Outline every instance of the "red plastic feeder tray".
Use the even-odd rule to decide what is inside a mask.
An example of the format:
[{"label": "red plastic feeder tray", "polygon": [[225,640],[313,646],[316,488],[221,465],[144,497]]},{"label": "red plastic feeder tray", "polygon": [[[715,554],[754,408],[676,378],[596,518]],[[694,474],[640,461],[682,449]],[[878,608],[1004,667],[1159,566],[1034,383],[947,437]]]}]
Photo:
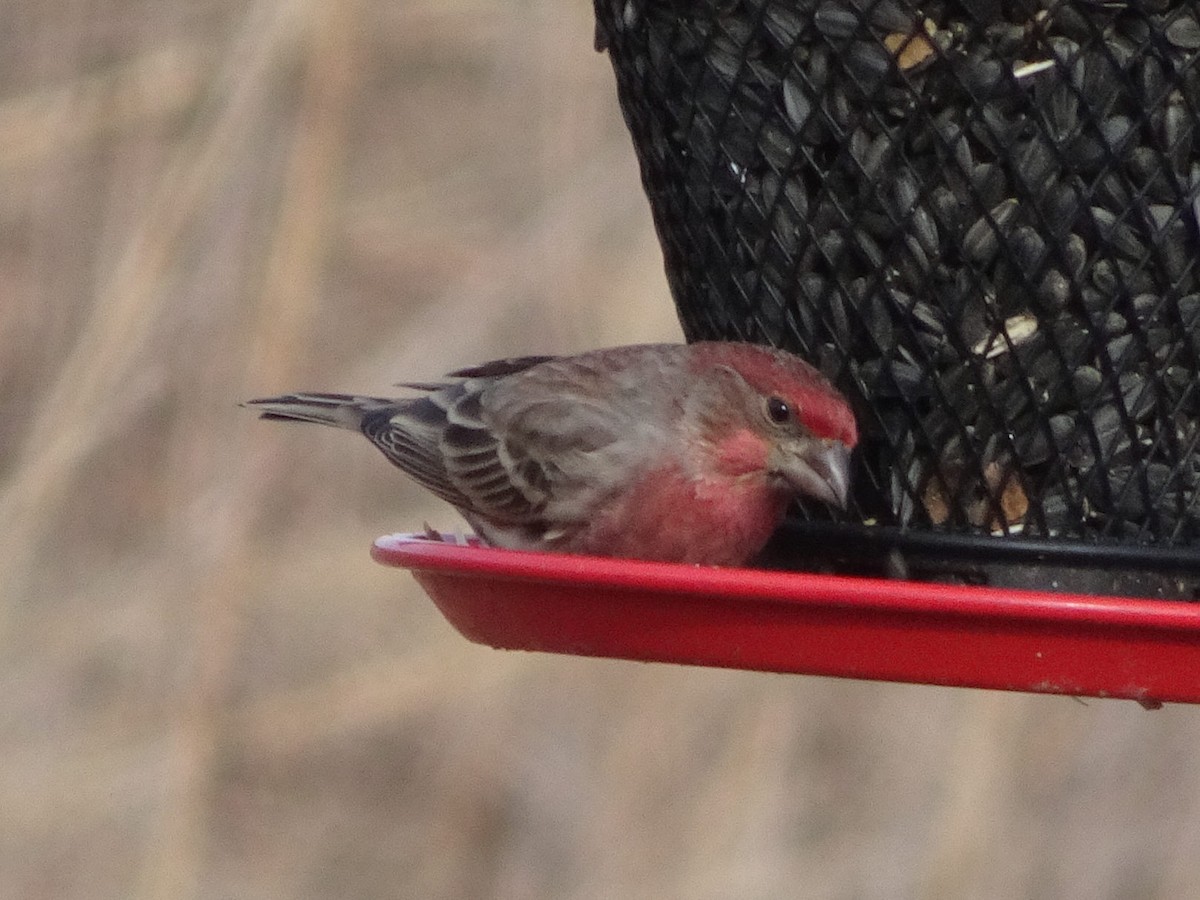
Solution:
[{"label": "red plastic feeder tray", "polygon": [[452,625],[469,640],[494,647],[765,671],[1129,699],[1154,707],[1164,701],[1200,702],[1200,606],[1180,601],[1145,600],[744,569],[728,569],[503,550],[397,535],[378,539],[371,554],[380,563],[409,569]]}]

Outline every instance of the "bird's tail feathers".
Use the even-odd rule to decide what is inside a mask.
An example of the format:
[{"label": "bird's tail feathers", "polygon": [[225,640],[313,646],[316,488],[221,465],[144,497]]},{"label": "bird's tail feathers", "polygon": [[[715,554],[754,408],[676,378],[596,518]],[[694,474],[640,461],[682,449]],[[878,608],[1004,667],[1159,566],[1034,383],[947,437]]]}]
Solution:
[{"label": "bird's tail feathers", "polygon": [[371,412],[396,405],[397,401],[383,398],[329,393],[297,393],[283,396],[250,400],[240,405],[259,409],[261,419],[308,422],[355,430],[359,430],[364,417]]}]

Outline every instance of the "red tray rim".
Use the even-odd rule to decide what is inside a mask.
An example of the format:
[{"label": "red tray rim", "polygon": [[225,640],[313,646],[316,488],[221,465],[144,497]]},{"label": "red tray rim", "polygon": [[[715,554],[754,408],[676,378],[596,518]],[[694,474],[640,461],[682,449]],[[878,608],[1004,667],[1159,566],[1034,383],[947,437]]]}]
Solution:
[{"label": "red tray rim", "polygon": [[556,583],[576,590],[611,589],[651,590],[660,595],[684,599],[697,596],[759,602],[863,608],[867,610],[965,616],[988,619],[1028,619],[1059,622],[1076,621],[1092,625],[1141,626],[1200,634],[1200,604],[1182,600],[1163,600],[937,583],[745,568],[726,568],[500,549],[474,544],[455,544],[413,535],[398,534],[379,537],[372,546],[372,558],[383,564],[412,570],[464,576],[488,576],[499,579]]}]

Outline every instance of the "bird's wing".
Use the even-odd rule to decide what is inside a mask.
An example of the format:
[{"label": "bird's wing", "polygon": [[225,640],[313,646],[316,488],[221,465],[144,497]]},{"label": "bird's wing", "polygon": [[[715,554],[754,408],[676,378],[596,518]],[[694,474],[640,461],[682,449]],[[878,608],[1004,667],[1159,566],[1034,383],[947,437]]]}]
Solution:
[{"label": "bird's wing", "polygon": [[594,399],[564,397],[559,389],[537,380],[519,392],[499,390],[500,403],[492,401],[493,389],[502,385],[497,379],[485,377],[435,385],[428,395],[397,402],[388,408],[362,417],[361,430],[390,461],[435,494],[476,520],[531,525],[542,523],[548,509],[569,482],[579,480],[586,455],[611,445],[620,435],[620,418]]},{"label": "bird's wing", "polygon": [[364,435],[395,465],[437,496],[455,506],[463,507],[467,499],[456,486],[447,471],[441,456],[440,439],[445,426],[447,406],[444,392],[398,402],[389,409],[364,416],[360,427]]},{"label": "bird's wing", "polygon": [[462,384],[462,396],[451,407],[442,440],[442,459],[451,482],[472,502],[470,508],[489,519],[519,523],[570,522],[595,508],[595,501],[624,481],[638,462],[629,455],[651,449],[645,442],[631,440],[645,422],[659,418],[649,412],[660,396],[654,379],[630,370],[630,360],[610,360],[602,356],[555,358],[493,381],[470,379]]},{"label": "bird's wing", "polygon": [[439,497],[464,511],[489,512],[478,507],[472,485],[452,476],[447,467],[443,452],[443,440],[447,430],[461,424],[469,428],[477,424],[477,413],[472,413],[481,391],[501,377],[519,372],[555,358],[551,356],[525,356],[498,360],[450,372],[440,381],[401,382],[400,386],[423,392],[425,396],[395,402],[386,412],[363,416],[361,430],[391,462]]}]

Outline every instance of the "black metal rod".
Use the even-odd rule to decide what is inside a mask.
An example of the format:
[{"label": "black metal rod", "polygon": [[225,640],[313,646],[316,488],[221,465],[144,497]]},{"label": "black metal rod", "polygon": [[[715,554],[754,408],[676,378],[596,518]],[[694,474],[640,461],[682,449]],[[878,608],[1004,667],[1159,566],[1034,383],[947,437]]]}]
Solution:
[{"label": "black metal rod", "polygon": [[931,531],[914,531],[891,526],[871,526],[849,523],[812,522],[789,519],[782,528],[782,537],[807,541],[819,540],[825,545],[835,544],[841,553],[858,548],[862,551],[881,553],[892,549],[981,562],[1049,563],[1111,569],[1200,572],[1200,547],[1166,547],[1100,542],[1025,538],[1017,536],[965,535]]}]

